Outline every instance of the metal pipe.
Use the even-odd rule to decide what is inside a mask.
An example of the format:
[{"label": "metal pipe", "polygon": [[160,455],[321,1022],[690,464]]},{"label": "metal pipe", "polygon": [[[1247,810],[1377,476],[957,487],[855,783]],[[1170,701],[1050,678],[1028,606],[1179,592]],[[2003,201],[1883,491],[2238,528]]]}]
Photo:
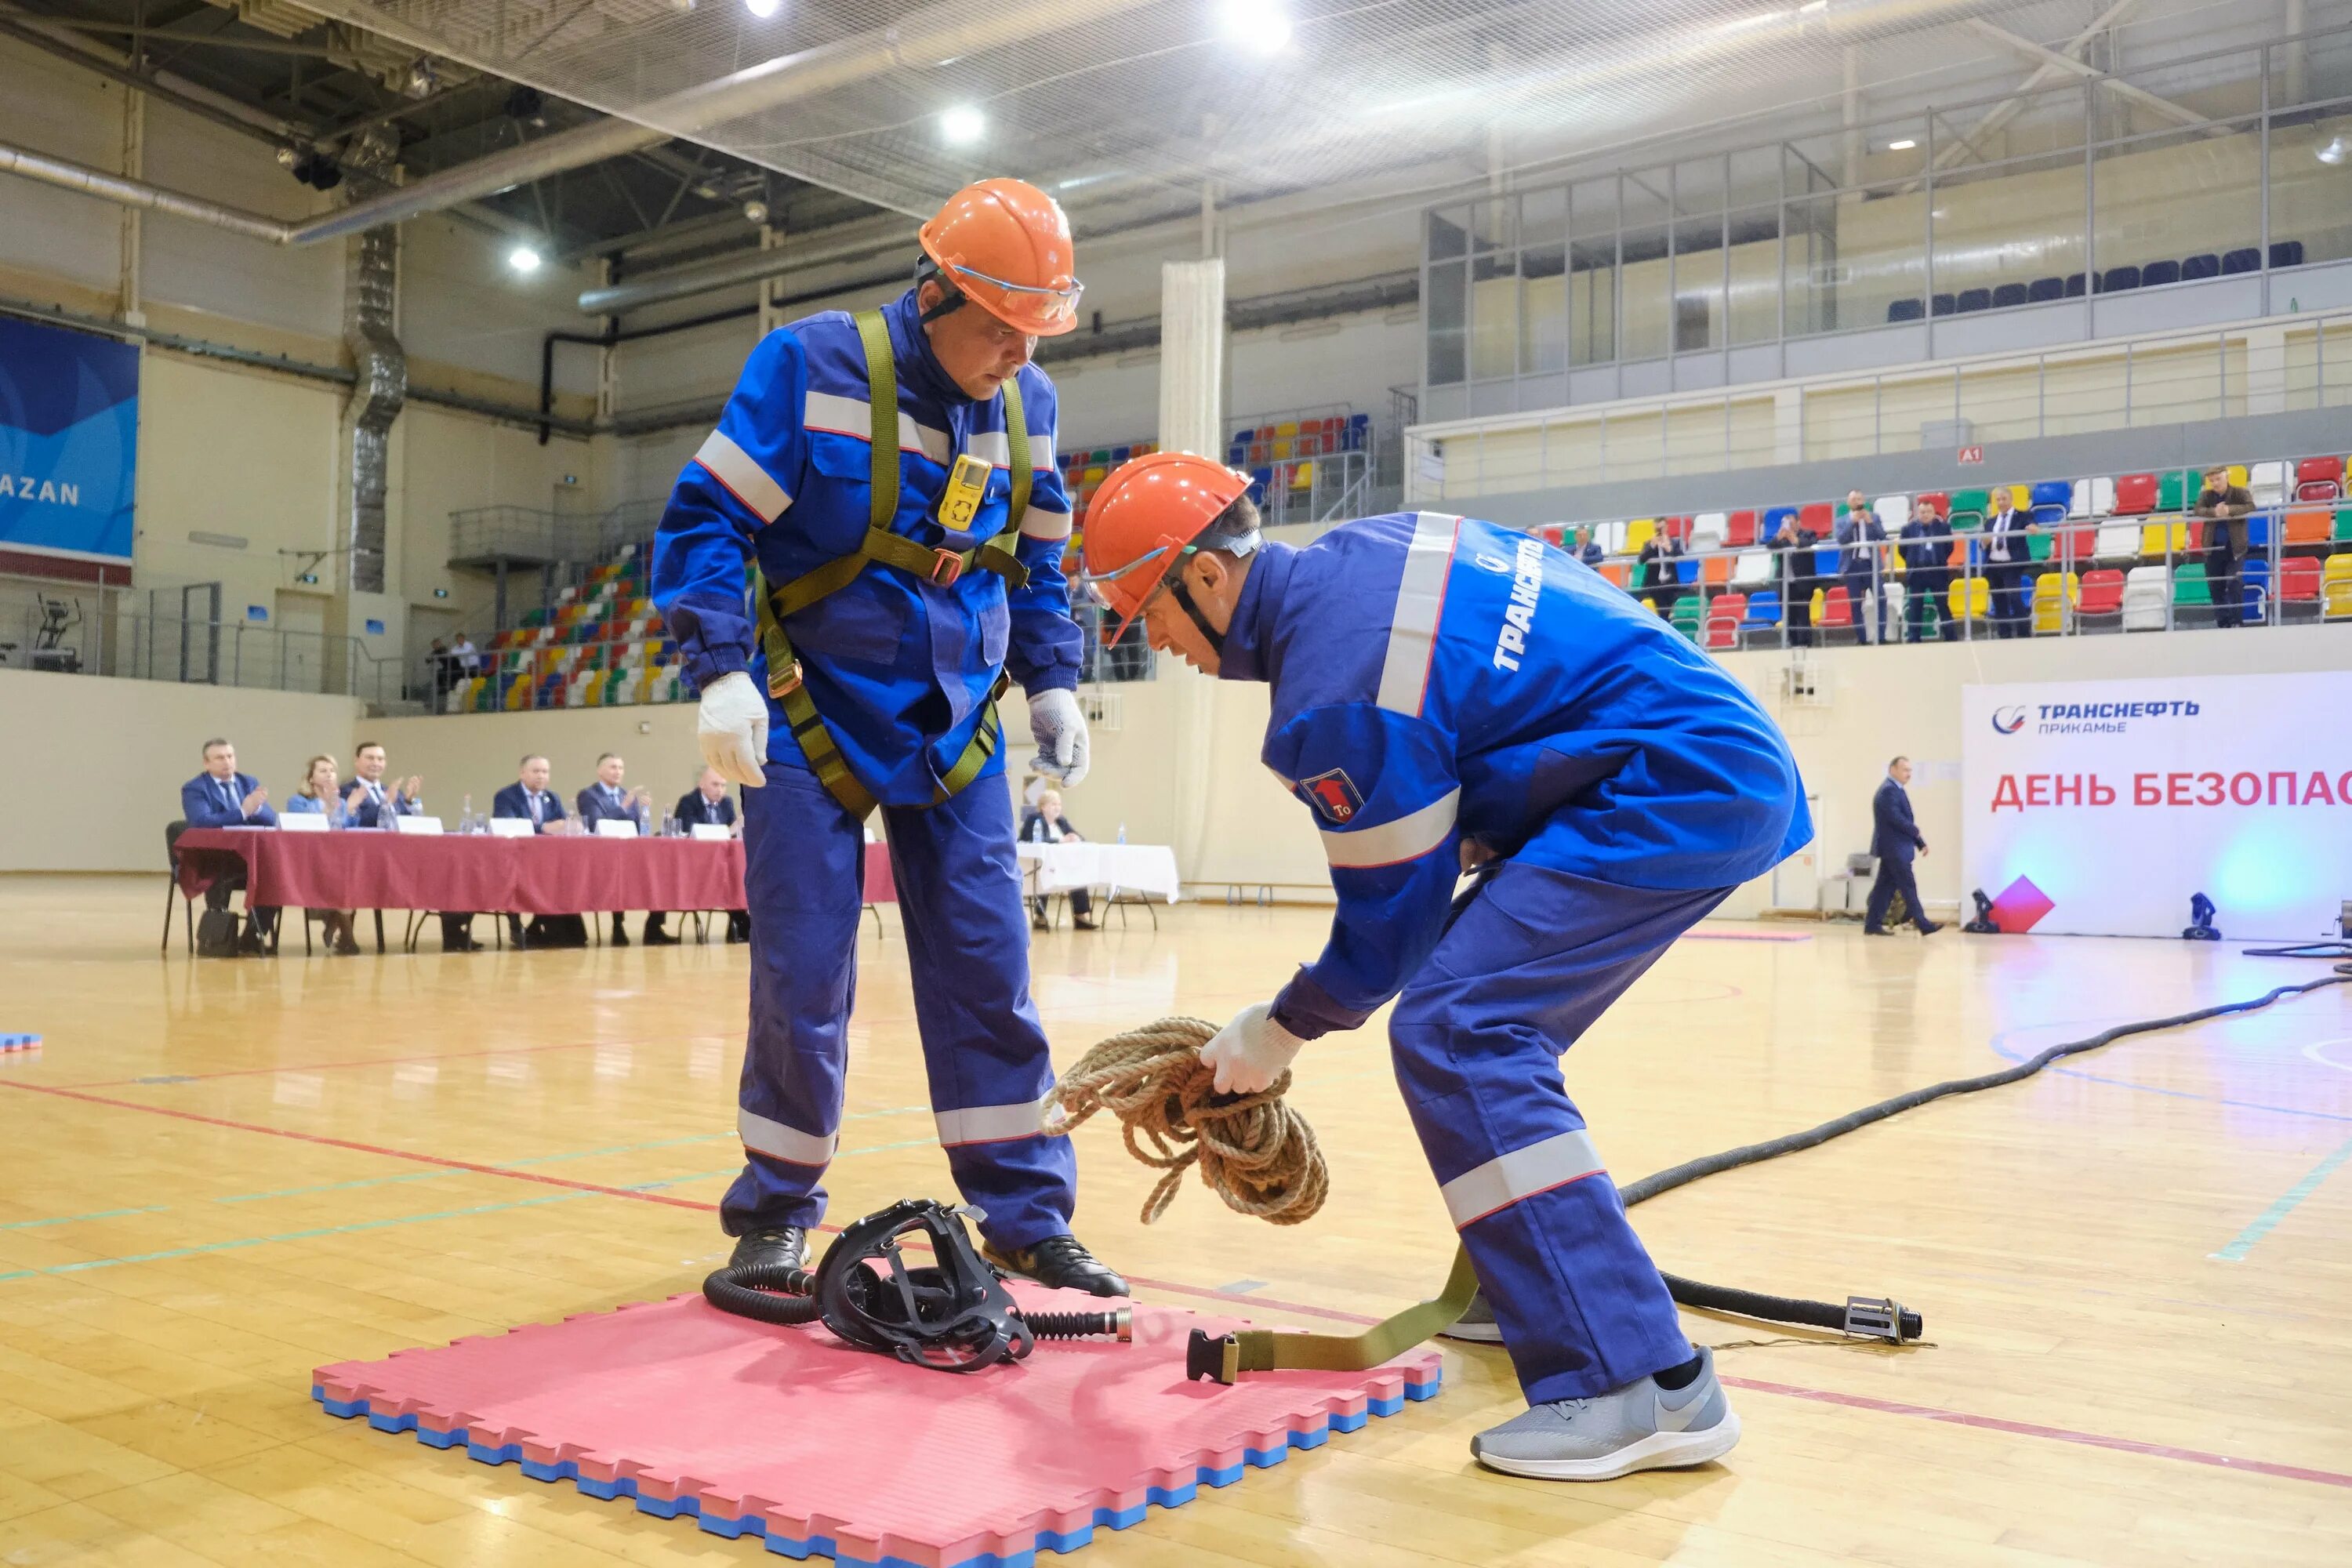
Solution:
[{"label": "metal pipe", "polygon": [[796,247],[791,243],[772,250],[750,250],[710,262],[649,274],[629,282],[583,291],[577,298],[578,310],[587,315],[616,315],[657,303],[757,282],[785,272],[858,260],[894,250],[908,251],[912,261],[913,237],[903,231],[886,237],[863,236],[813,247]]},{"label": "metal pipe", "polygon": [[0,170],[131,205],[163,211],[269,242],[302,246],[335,239],[472,201],[521,184],[736,121],[790,101],[835,89],[899,68],[920,68],[945,58],[976,53],[1140,8],[1151,0],[1018,0],[980,11],[954,2],[930,7],[889,26],[772,59],[638,107],[631,119],[611,119],[565,131],[297,224],[285,224],[19,149],[0,147]]}]

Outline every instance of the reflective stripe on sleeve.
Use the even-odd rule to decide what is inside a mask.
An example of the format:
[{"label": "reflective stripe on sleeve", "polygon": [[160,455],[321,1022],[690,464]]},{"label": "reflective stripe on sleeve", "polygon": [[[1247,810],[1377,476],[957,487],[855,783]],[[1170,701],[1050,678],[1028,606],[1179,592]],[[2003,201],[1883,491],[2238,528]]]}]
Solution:
[{"label": "reflective stripe on sleeve", "polygon": [[739,1136],[747,1150],[795,1164],[822,1167],[829,1163],[838,1140],[834,1136],[817,1137],[739,1107]]},{"label": "reflective stripe on sleeve", "polygon": [[695,455],[695,459],[764,523],[772,523],[792,503],[792,497],[762,467],[723,432],[714,429]]},{"label": "reflective stripe on sleeve", "polygon": [[1043,1098],[1030,1102],[935,1111],[935,1120],[940,1143],[945,1147],[1009,1141],[1042,1135],[1046,1100]]},{"label": "reflective stripe on sleeve", "polygon": [[1444,1184],[1440,1191],[1457,1230],[1517,1202],[1606,1171],[1587,1132],[1577,1129],[1507,1152]]},{"label": "reflective stripe on sleeve", "polygon": [[1418,717],[1421,713],[1460,521],[1460,516],[1420,512],[1402,574],[1376,700],[1381,708]]},{"label": "reflective stripe on sleeve", "polygon": [[969,454],[988,462],[994,468],[1008,468],[1010,463],[1010,446],[1007,432],[1001,431],[973,432],[965,449]]},{"label": "reflective stripe on sleeve", "polygon": [[1329,864],[1335,868],[1372,868],[1399,863],[1421,857],[1443,843],[1457,820],[1460,791],[1458,787],[1424,807],[1385,824],[1343,832],[1324,831],[1320,834]]},{"label": "reflective stripe on sleeve", "polygon": [[[813,391],[806,393],[803,423],[806,429],[846,436],[869,443],[872,438],[872,410],[868,400]],[[944,467],[950,461],[953,443],[946,432],[924,426],[906,416],[902,409],[898,422],[899,449],[922,455]],[[996,460],[998,467],[1004,464],[1001,455]]]},{"label": "reflective stripe on sleeve", "polygon": [[1052,510],[1033,500],[1024,513],[1020,531],[1024,536],[1050,541],[1065,540],[1072,533],[1073,519],[1071,512]]}]

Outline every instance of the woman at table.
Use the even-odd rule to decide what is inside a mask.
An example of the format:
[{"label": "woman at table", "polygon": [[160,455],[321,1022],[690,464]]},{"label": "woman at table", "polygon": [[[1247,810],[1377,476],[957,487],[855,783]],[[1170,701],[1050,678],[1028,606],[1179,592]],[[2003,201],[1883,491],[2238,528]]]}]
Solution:
[{"label": "woman at table", "polygon": [[[350,815],[338,792],[338,767],[332,756],[320,755],[310,758],[302,785],[284,803],[286,812],[325,815],[331,828],[350,826]],[[351,955],[362,952],[352,930],[353,913],[349,910],[310,910],[321,923],[331,954]]]},{"label": "woman at table", "polygon": [[[1064,816],[1060,793],[1047,788],[1038,797],[1034,807],[1024,814],[1018,835],[1020,841],[1041,844],[1079,842],[1083,837]],[[1088,931],[1097,929],[1090,918],[1091,901],[1089,889],[1079,886],[1067,891],[1076,929]],[[1041,895],[1032,899],[1034,928],[1050,929],[1047,897]]]}]

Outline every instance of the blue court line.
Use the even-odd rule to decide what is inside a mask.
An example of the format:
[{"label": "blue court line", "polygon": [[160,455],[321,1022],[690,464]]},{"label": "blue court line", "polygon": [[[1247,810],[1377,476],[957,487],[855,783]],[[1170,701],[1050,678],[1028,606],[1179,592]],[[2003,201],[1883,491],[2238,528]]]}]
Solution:
[{"label": "blue court line", "polygon": [[163,1205],[147,1207],[119,1208],[79,1215],[0,1224],[0,1230],[29,1229],[112,1217],[164,1212]]},{"label": "blue court line", "polygon": [[[2068,1078],[2147,1093],[2286,1116],[2352,1124],[2352,1115],[2269,1104],[2147,1084],[2053,1065],[2045,1070],[2049,1076]],[[2053,1029],[2084,1026],[2093,1034],[2112,1026],[2114,1021],[2081,1020],[2042,1024],[2021,1025],[1996,1033],[1990,1039],[1991,1049],[2003,1059],[2014,1063],[2028,1059],[2033,1053],[2011,1051],[2002,1043],[2014,1035],[2039,1029]]]},{"label": "blue court line", "polygon": [[282,1243],[573,1201],[593,1194],[583,1193],[564,1193],[542,1197],[478,1205],[431,1213],[364,1221],[0,1273],[0,1281],[74,1273],[126,1265],[172,1259],[278,1243]]},{"label": "blue court line", "polygon": [[2217,1260],[2241,1262],[2259,1241],[2272,1231],[2317,1190],[2333,1173],[2352,1160],[2352,1140],[2346,1141],[2251,1223],[2228,1245],[2209,1256]]}]

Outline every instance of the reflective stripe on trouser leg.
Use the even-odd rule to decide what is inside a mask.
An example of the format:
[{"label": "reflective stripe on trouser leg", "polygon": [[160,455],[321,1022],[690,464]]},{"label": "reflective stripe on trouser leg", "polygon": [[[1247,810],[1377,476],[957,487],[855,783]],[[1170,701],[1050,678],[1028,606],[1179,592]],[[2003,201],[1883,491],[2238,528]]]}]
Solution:
[{"label": "reflective stripe on trouser leg", "polygon": [[1516,861],[1496,873],[1402,994],[1390,1026],[1396,1074],[1424,1148],[1531,1403],[1595,1395],[1687,1359],[1690,1351],[1662,1279],[1626,1218],[1617,1190],[1564,1087],[1559,1058],[1682,931],[1721,901],[1725,889],[1696,892],[1623,889]]},{"label": "reflective stripe on trouser leg", "polygon": [[764,1225],[817,1225],[824,1212],[824,1171],[835,1143],[841,1115],[847,1021],[854,1002],[856,942],[862,905],[863,838],[860,827],[806,770],[772,763],[765,767],[766,787],[743,791],[747,905],[751,921],[750,1025],[739,1096],[739,1129],[746,1149],[746,1168],[721,1200],[721,1223],[731,1235]]},{"label": "reflective stripe on trouser leg", "polygon": [[1070,1140],[1036,1133],[1036,1107],[1055,1081],[1050,1054],[1029,991],[1029,932],[1017,868],[1010,794],[996,763],[991,770],[948,801],[929,809],[885,808],[918,1017],[932,1099],[951,1172],[962,1195],[988,1214],[983,1233],[1002,1247],[1021,1247],[1067,1230],[1075,1201],[1076,1164]]}]

